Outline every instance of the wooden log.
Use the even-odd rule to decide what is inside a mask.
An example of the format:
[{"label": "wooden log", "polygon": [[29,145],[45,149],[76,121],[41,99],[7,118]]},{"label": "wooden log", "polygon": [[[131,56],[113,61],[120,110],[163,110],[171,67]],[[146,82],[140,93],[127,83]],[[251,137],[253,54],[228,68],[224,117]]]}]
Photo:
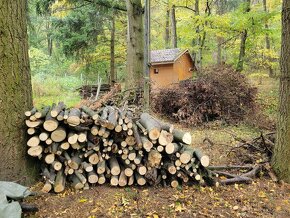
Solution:
[{"label": "wooden log", "polygon": [[88,171],[87,179],[88,177],[88,182],[92,184],[94,184],[98,182],[98,176],[95,172],[91,171],[89,173]]},{"label": "wooden log", "polygon": [[39,126],[45,121],[41,120],[31,121],[32,120],[26,120],[25,122],[27,127],[34,128]]},{"label": "wooden log", "polygon": [[142,159],[142,155],[138,154],[133,161],[135,161],[133,162],[137,165],[141,164]]},{"label": "wooden log", "polygon": [[131,136],[127,136],[125,140],[125,143],[126,141],[127,145],[132,146],[136,144],[136,142],[135,137]]},{"label": "wooden log", "polygon": [[128,177],[132,176],[134,172],[130,167],[126,167],[124,170],[126,176]]},{"label": "wooden log", "polygon": [[99,155],[96,153],[94,153],[88,156],[88,161],[92,164],[94,165],[99,163],[100,159]]},{"label": "wooden log", "polygon": [[133,132],[136,142],[136,147],[138,150],[142,149],[143,145],[142,142],[141,137],[138,130],[137,125],[134,124],[132,127]]},{"label": "wooden log", "polygon": [[47,164],[52,164],[54,162],[55,158],[55,154],[51,153],[53,154],[49,154],[45,156],[45,159],[44,159]]},{"label": "wooden log", "polygon": [[117,109],[116,111],[113,107],[109,107],[108,121],[107,126],[108,129],[113,130],[117,124],[119,114]]},{"label": "wooden log", "polygon": [[137,168],[137,172],[141,175],[145,175],[147,171],[147,168],[145,166],[141,165],[140,164]]},{"label": "wooden log", "polygon": [[43,128],[47,131],[50,132],[54,132],[52,131],[56,130],[59,125],[59,123],[55,118],[51,117],[50,112],[48,113],[47,114],[45,118],[45,120],[43,124]]},{"label": "wooden log", "polygon": [[47,145],[51,145],[53,142],[51,138],[47,138],[45,141],[45,142]]},{"label": "wooden log", "polygon": [[121,187],[123,187],[127,185],[127,177],[124,170],[122,171],[121,172],[119,176],[119,178],[118,185]]},{"label": "wooden log", "polygon": [[68,140],[69,144],[72,144],[70,145],[77,143],[78,139],[78,134],[77,134],[74,132],[69,132],[68,136]]},{"label": "wooden log", "polygon": [[118,186],[119,182],[119,176],[117,175],[112,175],[110,180],[110,184],[113,186]]},{"label": "wooden log", "polygon": [[61,149],[66,150],[68,150],[70,148],[70,144],[67,142],[62,142],[60,145]]},{"label": "wooden log", "polygon": [[145,137],[141,137],[142,145],[143,143],[143,147],[148,153],[153,147],[153,143]]},{"label": "wooden log", "polygon": [[180,150],[180,148],[179,144],[175,143],[171,143],[167,144],[165,148],[165,152],[168,154],[173,154]]},{"label": "wooden log", "polygon": [[64,119],[64,111],[62,111],[57,115],[56,119],[59,121],[63,121]]},{"label": "wooden log", "polygon": [[106,169],[106,161],[102,159],[102,161],[101,159],[97,165],[97,173],[100,175],[105,173]]},{"label": "wooden log", "polygon": [[52,184],[47,180],[44,185],[42,189],[41,188],[41,192],[46,193],[50,192],[52,189]]},{"label": "wooden log", "polygon": [[122,129],[123,131],[127,131],[128,129],[127,125],[125,123],[123,124],[122,125]]},{"label": "wooden log", "polygon": [[107,122],[107,120],[109,111],[109,107],[105,107],[102,112],[99,122],[100,123],[102,127],[107,127],[108,120]]},{"label": "wooden log", "polygon": [[129,128],[127,131],[127,135],[130,136],[132,136],[134,134],[133,130]]},{"label": "wooden log", "polygon": [[75,174],[77,178],[81,181],[82,184],[85,184],[87,181],[86,177],[81,173],[79,171],[75,170],[74,174]]},{"label": "wooden log", "polygon": [[34,116],[36,115],[33,115],[29,117],[29,120],[34,121],[36,121],[38,119]]},{"label": "wooden log", "polygon": [[146,128],[139,122],[141,121],[136,121],[136,124],[139,128],[143,134],[143,135],[147,135],[148,134]]},{"label": "wooden log", "polygon": [[174,127],[172,124],[161,122],[159,120],[160,126],[161,124],[161,129],[166,131],[170,133],[173,133]]},{"label": "wooden log", "polygon": [[173,139],[173,135],[170,133],[164,130],[161,130],[160,135],[158,139],[159,144],[165,146],[169,144],[170,143],[172,143]]},{"label": "wooden log", "polygon": [[173,163],[169,162],[165,162],[163,166],[166,170],[167,168],[167,170],[171,175],[175,175],[177,171],[175,165]]},{"label": "wooden log", "polygon": [[145,180],[144,176],[141,175],[137,172],[135,172],[135,178],[138,185],[143,186],[146,184],[146,178]]},{"label": "wooden log", "polygon": [[122,125],[116,125],[115,130],[115,132],[120,132],[124,129],[122,129]]},{"label": "wooden log", "polygon": [[133,150],[129,152],[128,157],[129,160],[132,161],[136,158],[136,154],[135,150]]},{"label": "wooden log", "polygon": [[50,110],[50,106],[46,106],[40,110],[36,112],[34,116],[38,119],[46,117],[47,114]]},{"label": "wooden log", "polygon": [[128,186],[130,186],[134,184],[134,175],[133,175],[129,177],[128,180]]},{"label": "wooden log", "polygon": [[93,170],[93,165],[90,163],[84,162],[83,161],[81,165],[83,169],[87,172],[92,172]]},{"label": "wooden log", "polygon": [[79,190],[83,188],[84,186],[84,185],[79,179],[76,175],[72,175],[71,177],[71,181],[72,181],[71,185],[75,190]]},{"label": "wooden log", "polygon": [[59,171],[62,169],[62,163],[58,161],[53,161],[51,164],[54,170]]},{"label": "wooden log", "polygon": [[174,140],[180,142],[184,143],[185,144],[190,145],[192,142],[192,138],[190,133],[188,132],[184,132],[180,130],[176,129],[174,129],[172,133],[174,137]]},{"label": "wooden log", "polygon": [[34,147],[39,145],[40,143],[40,141],[39,136],[35,136],[31,137],[27,142],[27,145],[30,147]]},{"label": "wooden log", "polygon": [[58,171],[56,177],[54,185],[54,190],[56,193],[60,193],[60,192],[64,191],[65,188],[66,178],[64,174],[64,172],[65,171],[62,170]]},{"label": "wooden log", "polygon": [[75,149],[76,150],[80,150],[81,149],[81,145],[77,142],[73,144],[71,144],[71,148]]},{"label": "wooden log", "polygon": [[92,117],[92,119],[96,121],[97,119],[98,121],[99,117],[98,113],[94,111],[88,107],[86,106],[82,106],[81,109],[87,114],[91,117]]},{"label": "wooden log", "polygon": [[31,127],[30,126],[27,130],[27,134],[32,135],[36,133],[36,129]]},{"label": "wooden log", "polygon": [[91,131],[92,135],[96,136],[97,134],[98,136],[99,127],[95,125],[91,128]]},{"label": "wooden log", "polygon": [[105,183],[106,182],[106,178],[105,178],[104,174],[99,174],[98,177],[99,177],[98,180],[98,184],[100,184],[100,185]]},{"label": "wooden log", "polygon": [[179,183],[176,177],[171,177],[170,183],[171,187],[176,188],[179,186]]},{"label": "wooden log", "polygon": [[78,134],[78,141],[81,143],[83,143],[87,141],[87,132],[85,131],[86,132],[82,132]]},{"label": "wooden log", "polygon": [[210,161],[208,156],[203,154],[201,150],[196,148],[195,150],[194,148],[194,154],[200,162],[203,167],[208,167],[210,162]]},{"label": "wooden log", "polygon": [[41,132],[39,136],[40,141],[46,141],[49,137],[49,133],[45,132]]},{"label": "wooden log", "polygon": [[30,156],[37,157],[37,156],[41,155],[41,154],[43,151],[43,147],[41,145],[37,145],[37,146],[30,147],[27,152]]},{"label": "wooden log", "polygon": [[52,108],[50,113],[51,115],[51,117],[56,118],[59,114],[65,107],[64,103],[63,102],[59,102],[57,105]]},{"label": "wooden log", "polygon": [[50,138],[51,136],[51,139],[55,142],[62,142],[66,137],[66,130],[62,127],[58,127],[57,129],[52,132]]},{"label": "wooden log", "polygon": [[140,123],[147,129],[148,135],[151,140],[157,140],[159,138],[161,129],[160,124],[151,116],[147,113],[142,113],[140,117]]},{"label": "wooden log", "polygon": [[162,155],[156,150],[151,150],[148,155],[148,166],[151,167],[158,167],[160,164],[162,157]]},{"label": "wooden log", "polygon": [[189,146],[183,146],[181,153],[180,158],[181,163],[185,164],[189,163],[192,157],[193,157],[194,150],[195,149]]},{"label": "wooden log", "polygon": [[81,113],[79,109],[75,108],[72,108],[69,113],[67,120],[67,123],[72,126],[77,126],[79,125],[81,121],[80,122],[80,117]]},{"label": "wooden log", "polygon": [[110,157],[109,164],[111,170],[111,174],[115,176],[120,174],[121,171],[120,168],[119,164],[116,158],[117,157],[112,157],[111,159]]},{"label": "wooden log", "polygon": [[81,158],[77,155],[74,155],[68,162],[68,166],[73,169],[76,170],[79,168],[82,162]]},{"label": "wooden log", "polygon": [[65,121],[68,119],[69,113],[69,109],[66,109],[64,112],[64,113],[63,117]]},{"label": "wooden log", "polygon": [[162,152],[164,151],[164,146],[160,145],[157,146],[157,151],[161,153]]},{"label": "wooden log", "polygon": [[37,112],[37,110],[34,106],[32,109],[32,110],[29,111],[25,111],[25,116],[29,117],[33,115]]}]

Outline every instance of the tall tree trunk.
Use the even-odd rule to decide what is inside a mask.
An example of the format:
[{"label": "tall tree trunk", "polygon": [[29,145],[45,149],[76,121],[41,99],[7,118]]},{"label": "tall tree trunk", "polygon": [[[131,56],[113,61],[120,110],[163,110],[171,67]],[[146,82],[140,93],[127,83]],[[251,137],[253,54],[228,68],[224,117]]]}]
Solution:
[{"label": "tall tree trunk", "polygon": [[175,5],[173,5],[171,11],[171,21],[172,37],[172,44],[173,48],[177,48],[177,36],[176,21],[175,9]]},{"label": "tall tree trunk", "polygon": [[137,87],[141,88],[143,83],[143,76],[144,54],[144,30],[142,17],[143,11],[141,0],[126,0],[127,16],[128,22],[127,45],[127,70],[126,87],[128,88]]},{"label": "tall tree trunk", "polygon": [[49,12],[45,17],[46,19],[46,25],[45,23],[46,31],[47,43],[48,55],[51,56],[52,54],[53,45],[51,33],[51,29],[50,16],[51,16]]},{"label": "tall tree trunk", "polygon": [[281,66],[280,89],[279,104],[279,111],[277,127],[277,141],[274,150],[273,160],[272,161],[273,167],[279,178],[286,182],[290,183],[290,52],[289,54],[290,48],[290,0],[283,0],[282,11],[282,39],[281,58],[280,62]]},{"label": "tall tree trunk", "polygon": [[169,23],[170,15],[170,11],[171,10],[167,9],[166,14],[166,20],[165,33],[164,38],[165,42],[165,46],[166,48],[170,48],[170,36]]},{"label": "tall tree trunk", "polygon": [[[266,32],[265,37],[266,48],[269,52],[270,50],[270,38],[268,32]],[[267,7],[267,0],[263,0],[263,5],[264,11],[267,13],[268,12]],[[274,76],[274,74],[273,70],[271,66],[268,67],[269,72],[269,76],[272,77]],[[270,30],[269,29],[268,23],[266,21],[265,26],[266,31]]]},{"label": "tall tree trunk", "polygon": [[[198,36],[196,45],[198,46],[198,51],[196,55],[195,62],[196,60],[196,65],[198,69],[199,72],[201,69],[201,61],[202,55],[201,44],[202,38],[200,34],[200,27],[199,23],[196,27],[196,32]],[[199,6],[199,0],[195,0],[195,16],[199,16],[200,15]]]},{"label": "tall tree trunk", "polygon": [[[223,61],[222,54],[222,43],[224,40],[224,38],[220,36],[217,36],[217,63],[218,65],[222,64],[222,59]],[[217,14],[219,15],[223,15],[225,12],[225,0],[217,0],[216,5],[217,3]]]},{"label": "tall tree trunk", "polygon": [[2,1],[0,8],[0,27],[1,31],[0,44],[0,74],[2,78],[0,81],[0,115],[1,119],[0,126],[0,151],[1,155],[0,172],[0,180],[18,180],[24,183],[29,183],[33,170],[29,170],[29,165],[26,156],[26,134],[24,122],[24,112],[32,108],[32,95],[30,74],[28,52],[26,14],[26,0],[16,0],[12,1]]},{"label": "tall tree trunk", "polygon": [[[244,62],[246,51],[246,42],[248,33],[247,29],[246,29],[242,31],[241,37],[240,50],[239,57],[236,70],[240,72],[242,71],[244,66]],[[248,13],[250,10],[250,2],[252,1],[248,0],[244,0],[246,1],[245,13]]]},{"label": "tall tree trunk", "polygon": [[115,81],[116,83],[115,66],[115,18],[113,14],[112,19],[111,35],[110,46],[110,83],[112,86]]}]

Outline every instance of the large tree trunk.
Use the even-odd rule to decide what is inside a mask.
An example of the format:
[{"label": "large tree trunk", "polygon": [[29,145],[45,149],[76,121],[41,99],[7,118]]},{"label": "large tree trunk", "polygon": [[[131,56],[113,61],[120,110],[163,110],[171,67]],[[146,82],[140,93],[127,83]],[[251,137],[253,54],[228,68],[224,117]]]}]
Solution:
[{"label": "large tree trunk", "polygon": [[[241,37],[240,50],[239,57],[236,70],[240,72],[241,71],[243,70],[244,62],[246,51],[246,42],[248,33],[247,29],[246,29],[242,31]],[[245,13],[248,13],[250,10],[250,0],[245,0],[247,5],[246,5],[245,9]]]},{"label": "large tree trunk", "polygon": [[290,46],[290,1],[284,0],[282,7],[282,38],[281,61],[281,69],[280,86],[279,109],[279,113],[277,127],[277,142],[274,148],[273,163],[273,167],[279,178],[289,183],[290,183],[290,52],[289,54]]},{"label": "large tree trunk", "polygon": [[[269,32],[266,32],[265,37],[266,48],[269,52],[270,50],[270,37],[268,33]],[[268,68],[269,72],[269,76],[272,77],[274,76],[274,73],[272,68],[269,64]],[[267,7],[267,0],[263,0],[263,4],[264,10],[266,13],[268,12]],[[270,30],[269,29],[268,23],[266,21],[265,26],[266,31]]]},{"label": "large tree trunk", "polygon": [[142,5],[141,0],[126,0],[126,4],[128,20],[127,46],[127,75],[126,84],[127,88],[138,87],[142,87],[143,81],[143,76],[144,54],[144,32],[142,16],[143,14],[143,9]]},{"label": "large tree trunk", "polygon": [[172,37],[172,46],[173,48],[177,48],[177,35],[176,22],[175,9],[175,5],[173,5],[171,11],[171,21]]},{"label": "large tree trunk", "polygon": [[0,44],[0,74],[2,79],[0,81],[0,115],[2,119],[0,123],[0,151],[1,155],[0,174],[0,180],[18,180],[24,183],[28,183],[33,171],[28,169],[28,163],[26,157],[26,145],[24,117],[24,112],[32,108],[32,95],[28,53],[26,18],[26,0],[15,0],[13,1],[2,1],[0,8],[0,27],[1,31]]},{"label": "large tree trunk", "polygon": [[110,46],[110,82],[111,86],[115,81],[116,83],[115,66],[115,18],[113,14],[112,19],[111,35]]},{"label": "large tree trunk", "polygon": [[167,9],[166,14],[166,20],[165,33],[164,38],[165,42],[165,46],[166,48],[170,48],[170,34],[169,23],[170,15],[170,11],[171,10]]}]

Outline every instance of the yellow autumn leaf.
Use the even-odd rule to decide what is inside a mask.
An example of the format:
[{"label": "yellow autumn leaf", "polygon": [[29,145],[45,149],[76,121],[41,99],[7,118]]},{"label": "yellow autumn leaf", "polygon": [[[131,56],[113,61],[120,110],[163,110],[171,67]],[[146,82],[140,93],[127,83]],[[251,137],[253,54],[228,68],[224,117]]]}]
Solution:
[{"label": "yellow autumn leaf", "polygon": [[87,202],[87,199],[83,198],[81,198],[80,200],[79,198],[79,203],[83,203]]}]

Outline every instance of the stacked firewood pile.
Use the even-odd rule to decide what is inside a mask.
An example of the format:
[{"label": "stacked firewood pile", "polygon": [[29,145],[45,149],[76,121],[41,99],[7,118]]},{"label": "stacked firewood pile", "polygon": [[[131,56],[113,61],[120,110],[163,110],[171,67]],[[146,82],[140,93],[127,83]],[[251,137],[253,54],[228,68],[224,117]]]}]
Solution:
[{"label": "stacked firewood pile", "polygon": [[[82,99],[86,99],[91,98],[95,96],[96,96],[96,95],[98,91],[98,85],[84,85],[80,87],[75,90],[79,92],[79,93],[82,98]],[[110,84],[101,84],[100,91],[101,92],[106,92],[110,91],[110,86],[111,88]]]},{"label": "stacked firewood pile", "polygon": [[172,125],[163,123],[146,113],[142,113],[136,120],[132,111],[125,106],[121,108],[107,106],[95,111],[85,106],[78,108],[67,109],[61,101],[58,105],[47,106],[39,110],[35,108],[25,113],[26,117],[27,132],[29,136],[27,153],[31,156],[40,158],[42,165],[42,174],[45,181],[43,191],[48,192],[53,189],[56,193],[63,192],[67,183],[76,189],[88,188],[91,184],[103,184],[108,182],[113,186],[123,186],[136,184],[141,185],[155,185],[161,183],[175,187],[183,183],[192,183],[207,184],[211,179],[211,175],[207,168],[209,164],[209,157],[205,155],[199,150],[190,146],[192,139],[190,133],[174,129]]}]

